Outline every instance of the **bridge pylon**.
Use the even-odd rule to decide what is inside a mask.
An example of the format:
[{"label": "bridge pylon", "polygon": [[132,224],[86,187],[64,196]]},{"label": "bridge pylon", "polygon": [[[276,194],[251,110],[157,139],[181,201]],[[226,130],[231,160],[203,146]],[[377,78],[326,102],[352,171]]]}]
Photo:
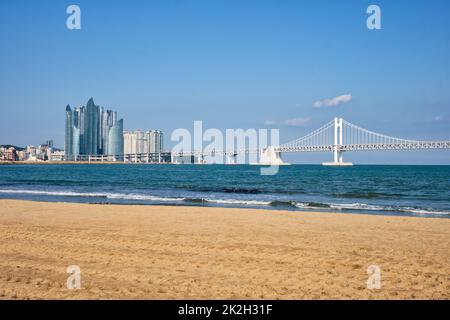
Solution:
[{"label": "bridge pylon", "polygon": [[343,159],[343,152],[342,148],[343,142],[343,118],[336,118],[338,117],[334,118],[334,140],[333,151],[334,161],[332,162],[326,162],[322,163],[322,165],[327,166],[352,166],[353,164],[349,162],[344,162]]}]

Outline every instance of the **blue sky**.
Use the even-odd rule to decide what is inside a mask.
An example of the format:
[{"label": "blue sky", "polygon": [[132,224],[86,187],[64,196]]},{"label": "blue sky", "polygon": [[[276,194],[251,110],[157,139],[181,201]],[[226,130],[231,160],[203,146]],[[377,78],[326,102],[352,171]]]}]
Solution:
[{"label": "blue sky", "polygon": [[[38,144],[48,139],[54,139],[57,146],[64,146],[64,110],[67,103],[73,106],[84,105],[91,96],[98,104],[117,111],[124,120],[125,129],[162,129],[166,134],[166,145],[170,146],[169,134],[176,128],[192,128],[192,120],[203,120],[205,128],[279,128],[282,142],[304,135],[337,116],[368,129],[395,136],[416,139],[450,139],[450,52],[449,1],[364,1],[358,0],[330,1],[183,0],[137,1],[42,1],[2,0],[0,6],[0,144]],[[363,163],[450,163],[450,151],[347,154],[346,160]],[[382,11],[382,30],[368,30],[366,26],[366,10],[369,4],[378,4]],[[66,7],[75,3],[81,7],[81,30],[67,30],[66,25]],[[351,94],[351,100],[332,107],[314,108],[315,101]],[[299,162],[329,161],[331,154],[290,156],[288,160]]]}]

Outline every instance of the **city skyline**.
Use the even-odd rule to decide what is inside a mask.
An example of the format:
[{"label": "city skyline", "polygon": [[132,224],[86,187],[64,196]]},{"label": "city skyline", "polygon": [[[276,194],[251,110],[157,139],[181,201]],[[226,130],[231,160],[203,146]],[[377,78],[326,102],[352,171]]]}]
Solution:
[{"label": "city skyline", "polygon": [[[185,3],[180,1],[143,3],[125,6],[119,3],[109,3],[106,11],[101,1],[78,1],[82,14],[82,30],[67,30],[66,2],[43,1],[38,4],[20,1],[0,3],[0,19],[5,27],[0,29],[0,38],[5,45],[0,54],[0,106],[3,118],[8,119],[0,128],[0,143],[21,146],[38,143],[51,137],[61,149],[65,143],[61,107],[69,101],[78,102],[92,96],[126,117],[125,130],[157,128],[169,134],[178,128],[191,128],[194,120],[202,120],[207,128],[280,128],[280,141],[285,142],[307,133],[335,117],[342,117],[369,129],[405,139],[448,140],[450,136],[450,32],[447,27],[448,1],[420,2],[376,1],[382,12],[382,30],[369,30],[366,26],[368,2],[359,1],[303,3],[290,1],[279,3],[271,1],[256,5],[244,1],[230,5],[221,1]],[[449,153],[428,151],[409,153],[351,154],[348,160],[358,163],[413,163],[450,164]],[[326,159],[326,154],[296,156],[288,162],[318,163]],[[47,19],[35,19],[37,12],[45,15]],[[18,120],[23,130],[16,130]],[[174,145],[167,139],[167,148]]]}]

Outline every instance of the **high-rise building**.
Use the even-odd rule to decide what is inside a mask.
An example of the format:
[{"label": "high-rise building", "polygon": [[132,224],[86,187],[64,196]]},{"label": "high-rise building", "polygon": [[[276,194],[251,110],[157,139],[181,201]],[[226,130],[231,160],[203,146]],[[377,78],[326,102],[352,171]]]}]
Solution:
[{"label": "high-rise building", "polygon": [[121,119],[115,123],[110,129],[109,132],[108,140],[107,153],[105,154],[112,155],[122,155],[124,150],[123,128],[123,119]]},{"label": "high-rise building", "polygon": [[163,136],[163,132],[159,130],[152,130],[146,131],[139,130],[135,131],[126,131],[123,133],[124,139],[124,154],[141,154],[154,153],[154,154],[163,152],[164,145],[163,142],[164,138]]},{"label": "high-rise building", "polygon": [[126,131],[122,134],[124,134],[124,154],[136,154],[136,144],[137,146],[136,139],[137,135],[133,132]]},{"label": "high-rise building", "polygon": [[74,128],[73,113],[69,105],[66,106],[65,128],[65,153],[66,159],[73,157],[74,153],[73,146],[73,132]]},{"label": "high-rise building", "polygon": [[163,143],[163,132],[159,130],[151,130],[148,134],[148,143],[149,153],[158,153],[162,151],[164,146]]},{"label": "high-rise building", "polygon": [[108,141],[109,131],[112,126],[117,122],[117,113],[110,110],[106,110],[103,108],[101,108],[100,113],[101,117],[100,118],[100,129],[99,142],[98,140],[99,145],[99,149],[101,152],[101,154],[108,154],[107,150],[108,146]]},{"label": "high-rise building", "polygon": [[91,97],[86,106],[77,107],[72,110],[69,105],[66,108],[65,147],[65,156],[68,160],[76,158],[79,155],[111,155],[115,156],[123,154],[123,119],[117,121],[117,113],[110,110],[106,110],[96,105]]},{"label": "high-rise building", "polygon": [[84,154],[92,155],[97,154],[104,154],[98,149],[99,126],[99,118],[100,108],[94,104],[92,97],[88,102],[86,107],[86,111],[84,133]]}]

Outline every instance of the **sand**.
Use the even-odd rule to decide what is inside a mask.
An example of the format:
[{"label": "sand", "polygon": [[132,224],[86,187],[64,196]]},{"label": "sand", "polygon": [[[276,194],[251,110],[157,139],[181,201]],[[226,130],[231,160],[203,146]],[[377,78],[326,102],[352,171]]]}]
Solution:
[{"label": "sand", "polygon": [[[450,219],[383,216],[346,214],[190,207],[96,205],[0,200],[0,299],[450,299]],[[69,265],[78,265],[81,271],[81,290],[68,290],[66,284],[69,274],[65,272]],[[377,265],[381,271],[381,289],[367,289],[367,267]]]}]

